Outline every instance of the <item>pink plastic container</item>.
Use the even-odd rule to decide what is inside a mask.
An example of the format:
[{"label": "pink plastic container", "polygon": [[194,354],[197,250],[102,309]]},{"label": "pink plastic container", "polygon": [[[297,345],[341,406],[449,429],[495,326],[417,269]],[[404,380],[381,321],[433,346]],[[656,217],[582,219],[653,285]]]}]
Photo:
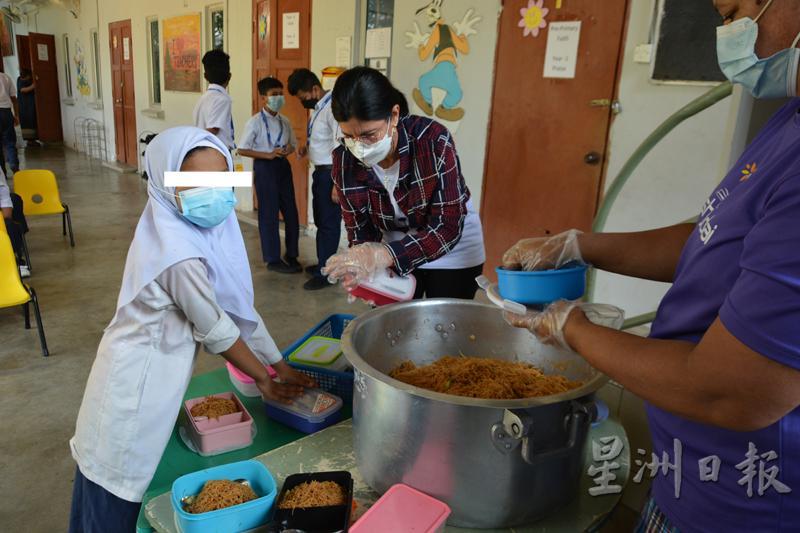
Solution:
[{"label": "pink plastic container", "polygon": [[395,484],[348,530],[352,533],[442,533],[451,511],[448,505],[408,486],[403,484]]},{"label": "pink plastic container", "polygon": [[[260,397],[261,394],[253,379],[247,375],[240,371],[229,362],[226,362],[226,367],[228,371],[230,380],[231,382],[238,391],[245,396],[250,397]],[[277,375],[273,369],[269,366],[265,366],[270,377],[274,379]]]},{"label": "pink plastic container", "polygon": [[216,419],[195,419],[191,414],[191,408],[205,400],[205,396],[184,401],[184,410],[187,420],[183,426],[187,436],[198,453],[204,456],[214,455],[243,448],[251,445],[253,440],[252,428],[253,420],[249,413],[235,394],[231,392],[210,395],[214,397],[232,399],[240,410],[240,412],[229,414]]}]

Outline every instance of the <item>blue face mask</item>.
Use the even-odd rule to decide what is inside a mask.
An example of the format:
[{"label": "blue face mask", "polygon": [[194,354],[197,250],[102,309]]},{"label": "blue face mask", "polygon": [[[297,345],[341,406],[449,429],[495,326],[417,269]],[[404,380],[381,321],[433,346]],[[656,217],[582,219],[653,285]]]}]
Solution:
[{"label": "blue face mask", "polygon": [[182,216],[199,227],[209,228],[219,225],[228,217],[233,210],[237,202],[232,188],[199,187],[177,193],[181,202]]},{"label": "blue face mask", "polygon": [[798,65],[800,61],[800,49],[796,48],[800,34],[795,39],[792,46],[764,59],[759,59],[755,53],[755,45],[758,35],[757,21],[772,2],[768,2],[755,20],[746,17],[717,28],[717,51],[719,66],[727,78],[733,83],[740,84],[756,98],[777,98],[797,96],[797,87]]},{"label": "blue face mask", "polygon": [[284,106],[285,100],[283,95],[274,95],[267,97],[267,105],[269,109],[277,113]]}]

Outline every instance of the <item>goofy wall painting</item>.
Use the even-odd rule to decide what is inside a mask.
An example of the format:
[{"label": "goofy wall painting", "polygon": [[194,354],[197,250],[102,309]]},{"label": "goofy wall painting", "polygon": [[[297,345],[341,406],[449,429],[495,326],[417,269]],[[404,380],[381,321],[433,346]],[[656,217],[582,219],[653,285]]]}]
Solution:
[{"label": "goofy wall painting", "polygon": [[[457,70],[459,54],[467,55],[470,49],[468,37],[477,33],[475,26],[482,18],[478,16],[473,16],[474,10],[469,8],[460,21],[447,25],[442,14],[442,5],[445,0],[434,0],[416,11],[417,16],[423,13],[427,19],[430,33],[422,33],[417,22],[414,22],[414,31],[405,32],[408,39],[407,48],[417,48],[420,61],[426,61],[430,56],[434,61],[431,69],[420,76],[417,87],[413,89],[412,96],[419,109],[429,116],[433,115],[445,121],[459,122],[464,117],[464,109],[459,106],[463,93]],[[444,92],[444,96],[440,103],[434,101],[434,88]]]}]

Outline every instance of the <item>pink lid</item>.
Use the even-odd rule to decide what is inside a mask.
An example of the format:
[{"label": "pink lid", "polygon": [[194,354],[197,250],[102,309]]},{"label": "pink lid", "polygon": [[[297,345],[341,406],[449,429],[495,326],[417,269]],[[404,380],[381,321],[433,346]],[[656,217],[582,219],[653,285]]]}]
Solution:
[{"label": "pink lid", "polygon": [[[226,366],[230,374],[242,383],[251,384],[255,383],[254,379],[239,370],[229,362],[226,362]],[[271,366],[265,365],[265,367],[270,377],[274,379],[278,374],[273,370]]]},{"label": "pink lid", "polygon": [[378,531],[382,533],[432,533],[441,527],[446,521],[451,511],[446,504],[404,484],[395,484],[348,530],[352,533],[370,533]]}]

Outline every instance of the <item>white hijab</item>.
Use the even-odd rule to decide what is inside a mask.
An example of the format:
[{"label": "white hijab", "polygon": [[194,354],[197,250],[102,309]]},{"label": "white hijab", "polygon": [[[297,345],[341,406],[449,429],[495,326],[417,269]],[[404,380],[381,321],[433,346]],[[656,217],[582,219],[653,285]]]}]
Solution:
[{"label": "white hijab", "polygon": [[205,263],[219,305],[229,314],[239,328],[243,339],[247,340],[255,329],[259,320],[254,307],[254,295],[251,272],[240,228],[235,213],[231,213],[225,221],[213,228],[202,228],[186,220],[178,211],[174,188],[164,186],[164,173],[170,171],[179,171],[186,154],[196,147],[211,147],[226,156],[228,169],[232,171],[232,159],[226,146],[214,134],[195,127],[183,126],[169,129],[157,135],[146,148],[145,165],[148,177],[148,200],[138,224],[127,257],[122,284],[117,304],[117,310],[134,300],[142,289],[172,265],[190,258],[199,258]]}]

